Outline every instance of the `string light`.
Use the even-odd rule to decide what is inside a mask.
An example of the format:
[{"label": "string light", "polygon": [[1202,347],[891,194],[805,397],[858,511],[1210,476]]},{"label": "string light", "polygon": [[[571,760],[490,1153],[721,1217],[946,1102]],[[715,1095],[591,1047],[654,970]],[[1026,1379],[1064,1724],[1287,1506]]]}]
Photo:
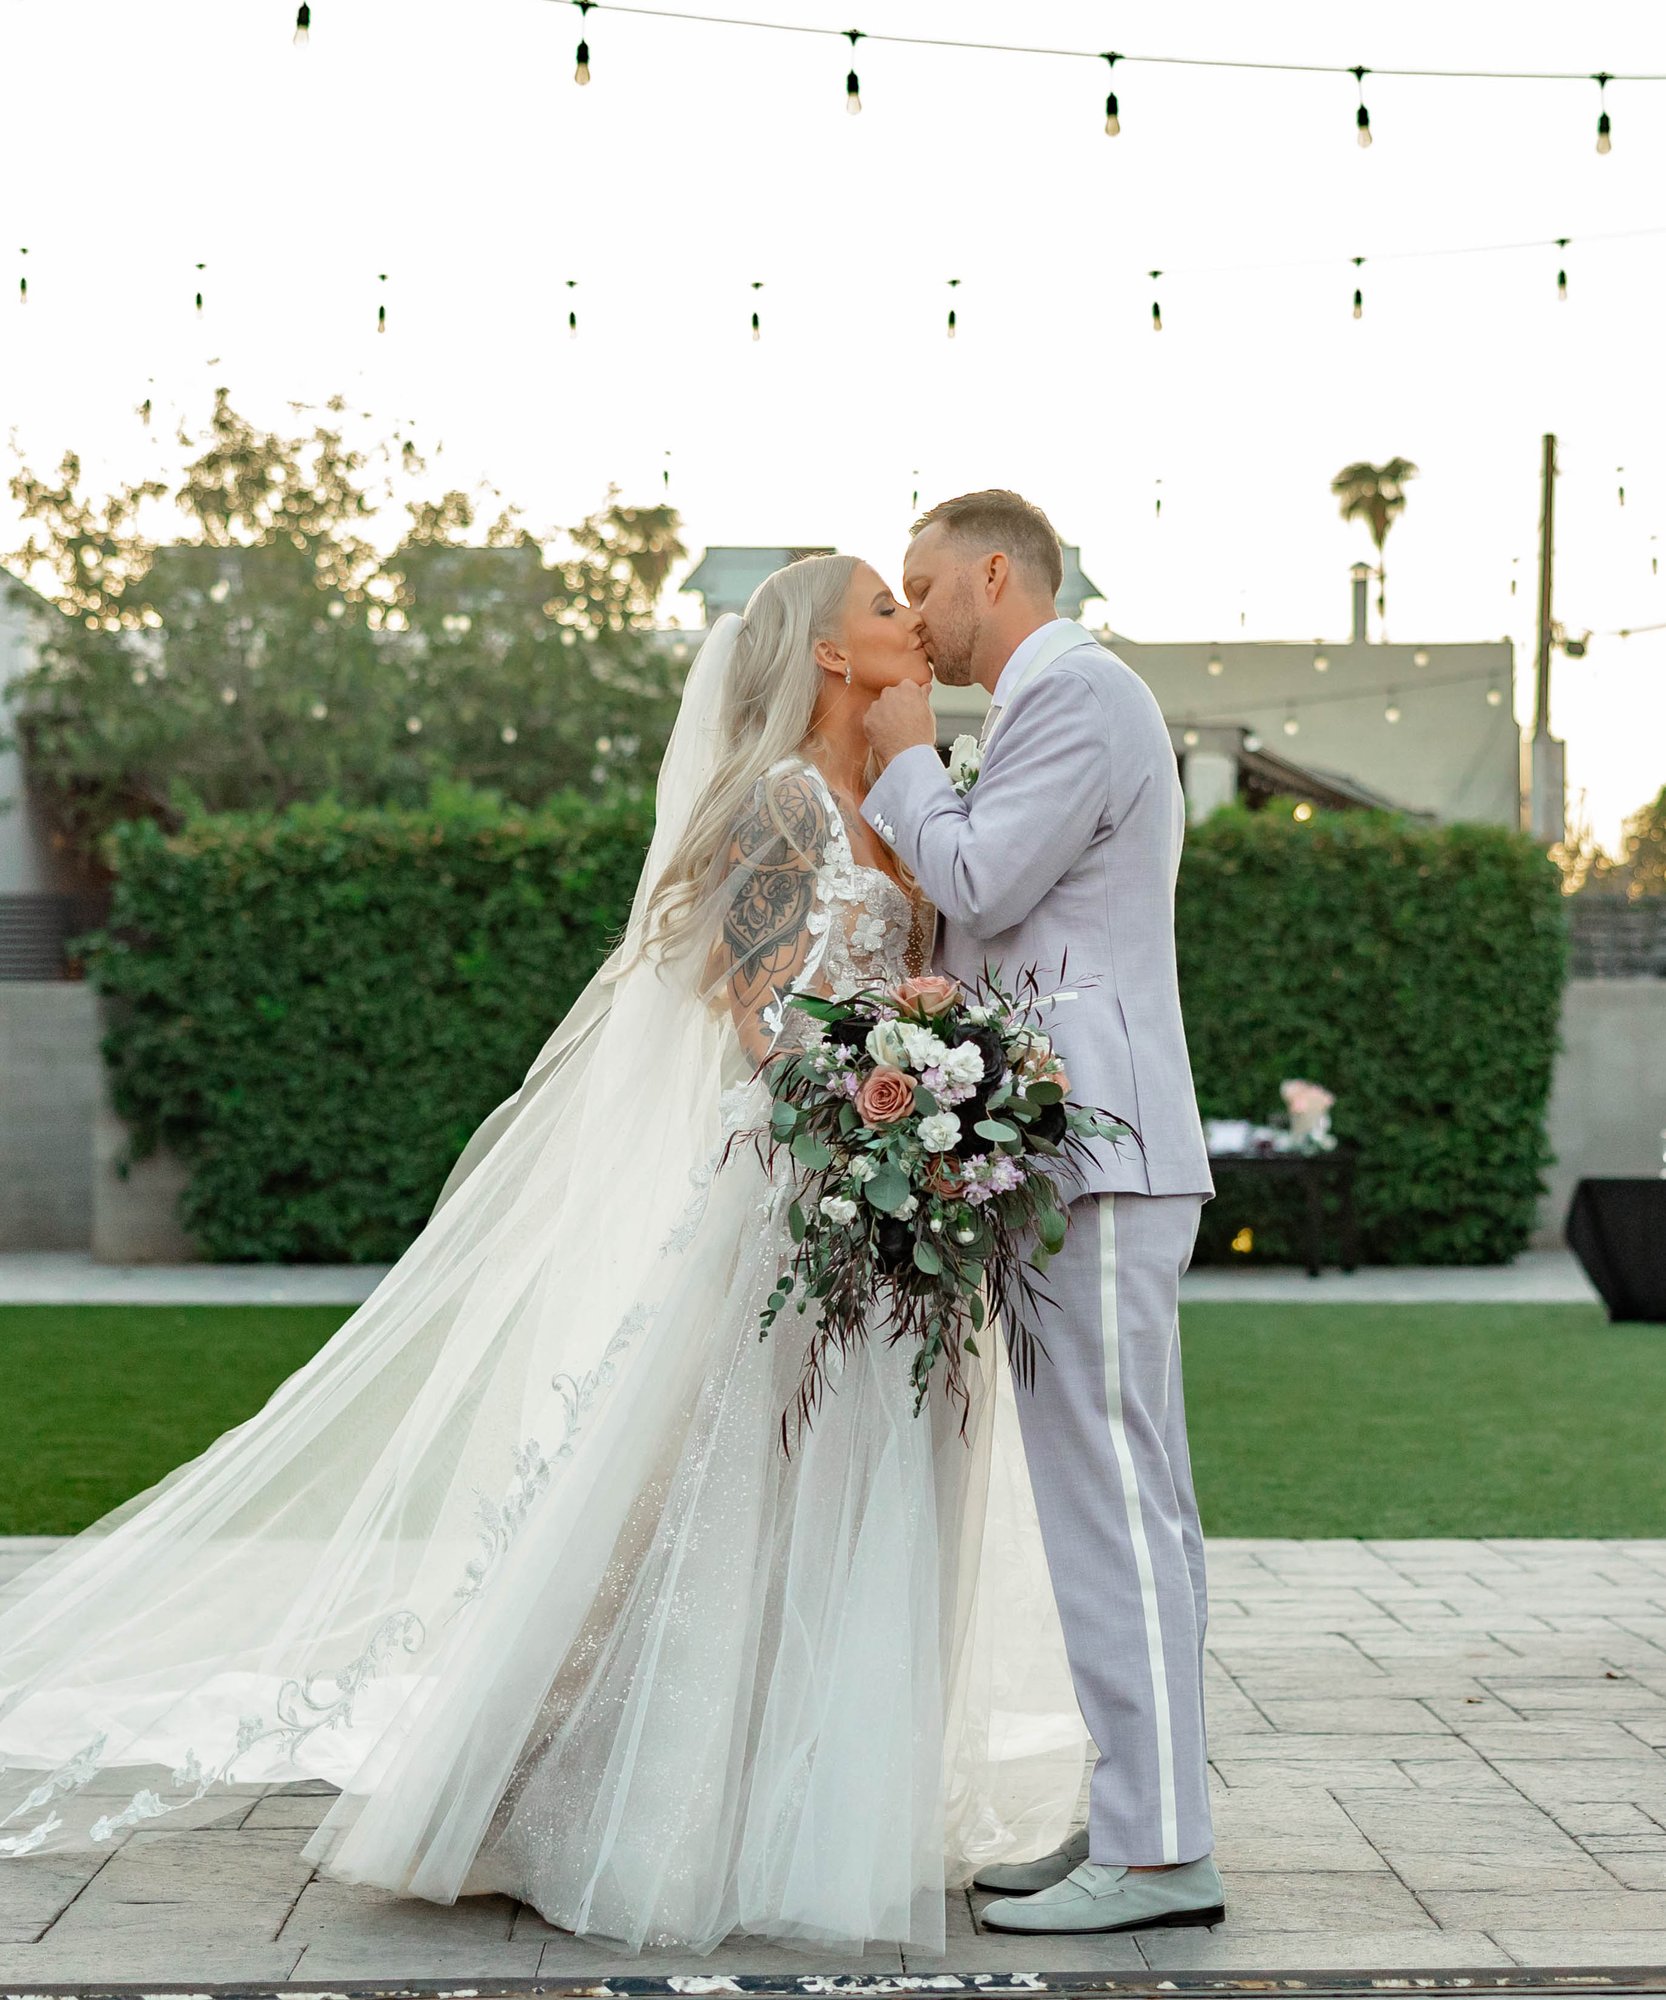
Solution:
[{"label": "string light", "polygon": [[844,32],[851,45],[853,67],[847,72],[846,87],[846,111],[851,115],[858,115],[862,109],[859,79],[854,63],[857,44],[863,37],[862,31],[851,29]]},{"label": "string light", "polygon": [[1486,694],[1486,700],[1489,705],[1495,707],[1500,706],[1504,699],[1502,690],[1495,682],[1488,687]]},{"label": "string light", "polygon": [[[751,337],[755,343],[761,339],[760,315],[755,306],[751,316]],[[755,294],[763,289],[763,281],[752,281],[751,288]]]},{"label": "string light", "polygon": [[1160,520],[1162,509],[1162,496],[1161,491],[1162,481],[1160,477],[1154,482],[1155,502],[1155,517]]},{"label": "string light", "polygon": [[1289,707],[1283,723],[1283,732],[1286,736],[1293,737],[1299,732],[1300,724],[1293,707]]},{"label": "string light", "polygon": [[308,45],[311,20],[311,9],[306,0],[302,0],[298,8],[292,40],[294,44],[304,46]]},{"label": "string light", "polygon": [[[1565,303],[1568,295],[1568,283],[1565,265],[1559,265],[1556,281],[1558,300]],[[1555,239],[1557,249],[1565,254],[1570,239],[1564,237]]]},{"label": "string light", "polygon": [[1402,712],[1394,692],[1390,690],[1384,712],[1385,720],[1392,725],[1400,722]]},{"label": "string light", "polygon": [[1330,662],[1327,655],[1321,651],[1316,653],[1312,663],[1315,671],[1322,674],[1329,670]]},{"label": "string light", "polygon": [[574,80],[577,85],[586,86],[591,82],[590,51],[587,39],[587,13],[596,0],[574,0],[581,14],[581,36],[577,47]]},{"label": "string light", "polygon": [[1190,748],[1196,747],[1200,740],[1199,732],[1194,728],[1188,728],[1183,733],[1182,741],[1185,747]]},{"label": "string light", "polygon": [[[377,334],[385,334],[386,328],[386,312],[385,301],[379,301],[377,312]],[[384,272],[378,274],[380,284],[385,284],[388,274]]]},{"label": "string light", "polygon": [[[1119,135],[1121,131],[1118,97],[1113,87],[1109,92],[1106,99],[1106,113],[1105,134],[1114,137]],[[1116,52],[1105,52],[1104,59],[1113,72],[1119,57]]]},{"label": "string light", "polygon": [[518,740],[518,731],[513,723],[506,723],[500,731],[500,740],[506,745],[513,745]]},{"label": "string light", "polygon": [[[19,303],[26,306],[28,302],[28,280],[25,272],[20,273],[19,282]],[[25,246],[20,248],[20,255],[24,257],[28,256],[28,250]]]},{"label": "string light", "polygon": [[[578,326],[575,303],[570,299],[569,303],[568,326],[569,338],[577,338]],[[564,283],[571,294],[576,289],[577,281],[568,280]]]},{"label": "string light", "polygon": [[[1152,307],[1152,330],[1158,334],[1163,330],[1163,325],[1159,301],[1154,297]],[[1152,270],[1148,274],[1154,285],[1163,275],[1160,270]]]},{"label": "string light", "polygon": [[1220,677],[1224,672],[1224,663],[1217,651],[1212,650],[1208,660],[1206,670],[1211,677]]},{"label": "string light", "polygon": [[[203,295],[200,288],[195,292],[195,310],[198,316],[202,316],[203,308]],[[196,271],[200,272],[205,269],[205,263],[199,262],[195,266]]]},{"label": "string light", "polygon": [[[947,317],[947,336],[951,341],[956,337],[957,327],[957,315],[952,302]],[[952,291],[960,285],[961,281],[957,278],[946,282]]]},{"label": "string light", "polygon": [[1359,89],[1359,100],[1356,118],[1357,142],[1360,149],[1368,149],[1372,144],[1372,135],[1369,112],[1363,97],[1363,78],[1368,72],[1364,66],[1356,65],[1352,71]]},{"label": "string light", "polygon": [[1597,131],[1596,150],[1599,155],[1606,155],[1611,152],[1611,120],[1606,108],[1605,95],[1606,85],[1612,78],[1610,73],[1598,72],[1593,79],[1599,84],[1599,117]]},{"label": "string light", "polygon": [[[1352,316],[1356,321],[1361,319],[1363,314],[1363,299],[1362,292],[1357,283],[1353,293],[1352,310]],[[1357,256],[1350,260],[1354,265],[1357,277],[1365,259]]]},{"label": "string light", "polygon": [[1619,482],[1618,487],[1618,505],[1623,509],[1626,503],[1625,495],[1624,476],[1624,466],[1616,467],[1616,475]]}]

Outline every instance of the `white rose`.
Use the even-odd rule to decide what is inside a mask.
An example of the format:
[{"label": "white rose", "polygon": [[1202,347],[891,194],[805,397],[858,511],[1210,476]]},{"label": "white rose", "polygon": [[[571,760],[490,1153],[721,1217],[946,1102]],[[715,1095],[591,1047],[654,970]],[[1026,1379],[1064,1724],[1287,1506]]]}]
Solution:
[{"label": "white rose", "polygon": [[994,1010],[986,1004],[976,1004],[963,1010],[967,1022],[976,1025],[984,1025],[989,1023],[993,1017]]},{"label": "white rose", "polygon": [[976,1085],[982,1081],[984,1066],[984,1052],[974,1044],[962,1043],[948,1051],[938,1064],[948,1082],[961,1085]]},{"label": "white rose", "polygon": [[956,737],[951,744],[947,768],[949,777],[956,791],[964,795],[978,776],[981,764],[981,750],[976,735],[963,734]]},{"label": "white rose", "polygon": [[864,1184],[872,1179],[878,1171],[877,1164],[869,1155],[858,1155],[851,1160],[849,1168],[849,1177],[859,1185]]},{"label": "white rose", "polygon": [[835,1224],[847,1225],[856,1218],[857,1204],[850,1198],[830,1195],[822,1198],[819,1204],[820,1212]]},{"label": "white rose", "polygon": [[899,1069],[907,1065],[908,1057],[906,1044],[902,1038],[902,1025],[895,1021],[883,1021],[875,1025],[866,1038],[866,1051],[875,1063]]},{"label": "white rose", "polygon": [[917,1212],[919,1206],[918,1199],[915,1195],[909,1194],[893,1213],[898,1220],[910,1220]]},{"label": "white rose", "polygon": [[958,1144],[961,1136],[960,1120],[951,1112],[939,1112],[922,1120],[917,1131],[921,1146],[929,1153],[946,1152]]}]

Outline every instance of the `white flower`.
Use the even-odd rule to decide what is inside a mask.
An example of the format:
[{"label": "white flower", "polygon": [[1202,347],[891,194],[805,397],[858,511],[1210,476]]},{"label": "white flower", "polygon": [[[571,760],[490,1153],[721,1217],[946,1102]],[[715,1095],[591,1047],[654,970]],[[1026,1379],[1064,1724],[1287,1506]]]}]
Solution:
[{"label": "white flower", "polygon": [[989,1005],[978,1004],[964,1008],[964,1014],[967,1021],[975,1025],[986,1025],[992,1020],[994,1011]]},{"label": "white flower", "polygon": [[884,1021],[876,1024],[866,1038],[865,1049],[875,1063],[896,1068],[904,1068],[908,1059],[906,1046],[901,1037],[901,1024],[895,1021]]},{"label": "white flower", "polygon": [[910,1193],[894,1211],[895,1218],[899,1220],[909,1220],[917,1213],[919,1205],[917,1197]]},{"label": "white flower", "polygon": [[948,1047],[941,1038],[930,1029],[917,1023],[900,1022],[893,1024],[903,1048],[907,1065],[920,1071],[942,1064],[949,1054]]},{"label": "white flower", "polygon": [[939,1112],[922,1120],[918,1129],[919,1143],[928,1152],[939,1153],[948,1151],[959,1142],[961,1135],[960,1121],[953,1112]]},{"label": "white flower", "polygon": [[943,1057],[939,1066],[944,1077],[951,1083],[961,1085],[976,1085],[982,1081],[984,1066],[984,1054],[980,1048],[968,1042],[954,1047]]},{"label": "white flower", "polygon": [[858,1155],[850,1161],[849,1174],[850,1178],[859,1185],[864,1184],[874,1178],[878,1170],[877,1164],[869,1155]]},{"label": "white flower", "polygon": [[854,922],[850,935],[850,943],[853,950],[870,955],[880,951],[887,933],[887,926],[883,920],[873,913],[864,911]]},{"label": "white flower", "polygon": [[957,794],[964,797],[976,781],[980,771],[982,751],[976,736],[969,734],[956,736],[951,745],[947,767],[950,780]]},{"label": "white flower", "polygon": [[854,1220],[857,1210],[855,1201],[846,1197],[829,1195],[822,1198],[819,1204],[820,1213],[838,1225],[847,1225]]}]

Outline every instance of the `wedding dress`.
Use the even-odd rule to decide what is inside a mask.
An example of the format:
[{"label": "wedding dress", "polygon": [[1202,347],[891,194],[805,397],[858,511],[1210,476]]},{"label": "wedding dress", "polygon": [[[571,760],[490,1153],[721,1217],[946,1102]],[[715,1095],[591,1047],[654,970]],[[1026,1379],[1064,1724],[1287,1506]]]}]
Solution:
[{"label": "wedding dress", "polygon": [[[317,1777],[341,1789],[301,1853],[333,1877],[442,1901],[496,1891],[530,1902],[553,1924],[622,1943],[710,1950],[735,1929],[800,1943],[887,1941],[942,1951],[945,1892],[987,1862],[1051,1847],[1072,1822],[1086,1750],[1021,1459],[1008,1370],[986,1357],[966,1421],[939,1389],[916,1418],[905,1343],[889,1344],[877,1303],[869,1340],[839,1363],[810,1429],[784,1450],[781,1420],[798,1387],[807,1322],[790,1312],[761,1340],[758,1313],[789,1256],[789,1177],[739,1138],[767,1122],[768,1096],[727,1017],[633,957],[646,899],[713,763],[720,678],[736,620],[724,619],[696,661],[660,779],[656,835],[626,937],[510,1099],[471,1140],[424,1231],[367,1301],[257,1415],[25,1573],[0,1614],[0,1856],[107,1842],[223,1790]],[[836,802],[813,765],[799,766],[825,808],[799,990],[845,992],[924,969],[931,919],[883,870],[857,865]],[[768,1025],[782,1039],[806,1018],[779,995]]]}]

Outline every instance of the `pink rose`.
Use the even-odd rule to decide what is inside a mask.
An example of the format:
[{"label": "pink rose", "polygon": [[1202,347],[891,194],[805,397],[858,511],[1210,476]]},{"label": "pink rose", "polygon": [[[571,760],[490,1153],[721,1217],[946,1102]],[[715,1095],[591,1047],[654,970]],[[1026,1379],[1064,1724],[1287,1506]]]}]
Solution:
[{"label": "pink rose", "polygon": [[899,1008],[906,1012],[911,1011],[929,1017],[939,1016],[950,1011],[961,999],[961,985],[955,978],[941,975],[927,975],[903,980],[896,989],[894,997]]},{"label": "pink rose", "polygon": [[902,1071],[887,1065],[880,1065],[874,1069],[861,1085],[855,1100],[858,1113],[869,1126],[876,1128],[894,1124],[909,1115],[914,1106],[915,1086],[913,1079]]}]

